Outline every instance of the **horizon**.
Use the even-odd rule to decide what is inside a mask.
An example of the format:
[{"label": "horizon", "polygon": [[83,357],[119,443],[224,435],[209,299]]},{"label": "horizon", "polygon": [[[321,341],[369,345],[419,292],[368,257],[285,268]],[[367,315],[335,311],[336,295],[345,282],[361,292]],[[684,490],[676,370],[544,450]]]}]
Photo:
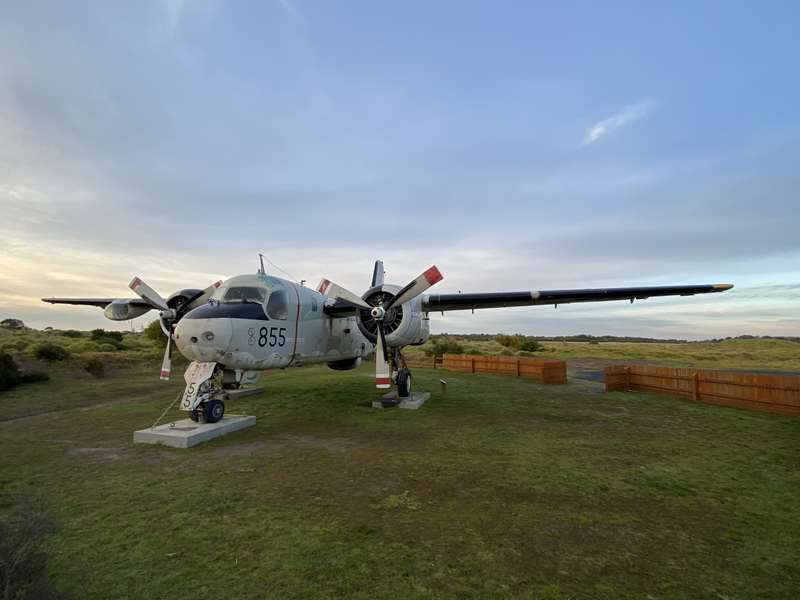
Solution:
[{"label": "horizon", "polygon": [[99,308],[44,305],[41,297],[134,297],[126,284],[137,275],[165,296],[181,288],[201,288],[233,274],[257,271],[259,251],[312,287],[324,276],[360,294],[368,287],[374,259],[384,259],[388,281],[402,285],[434,263],[445,276],[429,293],[726,283],[737,287],[721,294],[637,301],[455,312],[431,316],[431,333],[489,332],[552,336],[585,334],[693,339],[753,336],[800,337],[800,249],[796,158],[800,151],[800,80],[793,76],[800,51],[800,7],[780,2],[735,5],[719,2],[642,6],[637,3],[540,5],[436,3],[389,6],[357,1],[342,7],[294,0],[227,4],[214,1],[152,0],[131,4],[33,2],[8,6],[0,33],[0,318],[18,318],[34,328],[129,330],[155,319],[153,311],[131,323],[108,321]]}]

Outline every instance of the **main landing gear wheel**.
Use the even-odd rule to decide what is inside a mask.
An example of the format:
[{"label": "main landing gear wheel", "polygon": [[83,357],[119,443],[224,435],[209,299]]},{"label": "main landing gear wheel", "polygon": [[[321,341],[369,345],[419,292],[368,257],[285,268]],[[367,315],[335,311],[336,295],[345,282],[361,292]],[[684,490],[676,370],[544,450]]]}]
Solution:
[{"label": "main landing gear wheel", "polygon": [[203,408],[203,413],[206,423],[215,423],[223,418],[225,408],[224,403],[220,400],[212,400],[207,402]]},{"label": "main landing gear wheel", "polygon": [[397,382],[398,398],[407,398],[411,397],[412,381],[412,377],[410,371],[405,368],[398,370],[396,382]]}]

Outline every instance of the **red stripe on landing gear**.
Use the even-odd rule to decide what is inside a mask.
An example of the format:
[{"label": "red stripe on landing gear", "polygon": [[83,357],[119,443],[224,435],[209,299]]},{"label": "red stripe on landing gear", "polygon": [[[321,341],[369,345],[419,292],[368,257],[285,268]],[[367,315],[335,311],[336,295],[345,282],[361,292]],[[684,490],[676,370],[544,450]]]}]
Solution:
[{"label": "red stripe on landing gear", "polygon": [[431,286],[444,278],[436,266],[432,266],[422,274]]},{"label": "red stripe on landing gear", "polygon": [[378,385],[389,385],[391,382],[390,378],[382,378],[376,377],[375,381],[377,386]]},{"label": "red stripe on landing gear", "polygon": [[160,374],[160,378],[163,379],[169,379],[170,373],[170,371],[164,371],[162,370]]}]

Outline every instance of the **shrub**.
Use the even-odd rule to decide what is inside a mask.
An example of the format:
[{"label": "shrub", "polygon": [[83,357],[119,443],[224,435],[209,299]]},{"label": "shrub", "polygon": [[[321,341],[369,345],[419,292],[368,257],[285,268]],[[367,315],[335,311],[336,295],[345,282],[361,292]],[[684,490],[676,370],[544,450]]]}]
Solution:
[{"label": "shrub", "polygon": [[144,331],[145,337],[155,343],[160,349],[166,347],[167,339],[162,330],[158,319],[156,319],[147,326]]},{"label": "shrub", "polygon": [[20,382],[21,375],[19,369],[12,356],[6,353],[0,353],[0,390],[6,390],[12,388]]},{"label": "shrub", "polygon": [[464,348],[458,341],[449,339],[436,339],[430,341],[430,344],[423,350],[427,356],[441,356],[445,354],[464,354]]},{"label": "shrub", "polygon": [[69,352],[61,346],[51,343],[40,343],[34,349],[34,355],[37,359],[51,361],[61,361],[69,358]]},{"label": "shrub", "polygon": [[116,345],[112,343],[106,342],[100,344],[99,349],[102,352],[113,352],[119,349],[119,346]]},{"label": "shrub", "polygon": [[122,333],[115,331],[106,331],[102,329],[96,329],[91,331],[90,336],[91,340],[104,345],[112,345],[116,350],[122,347]]},{"label": "shrub", "polygon": [[100,359],[96,357],[91,358],[84,362],[83,366],[86,371],[93,376],[99,378],[103,377],[105,373],[104,362]]},{"label": "shrub", "polygon": [[66,330],[61,332],[61,335],[65,337],[72,338],[79,338],[83,337],[83,333],[81,331],[73,330]]},{"label": "shrub", "polygon": [[496,336],[496,341],[501,345],[513,350],[531,352],[536,352],[540,347],[539,342],[532,338],[521,335],[503,335],[501,334]]}]

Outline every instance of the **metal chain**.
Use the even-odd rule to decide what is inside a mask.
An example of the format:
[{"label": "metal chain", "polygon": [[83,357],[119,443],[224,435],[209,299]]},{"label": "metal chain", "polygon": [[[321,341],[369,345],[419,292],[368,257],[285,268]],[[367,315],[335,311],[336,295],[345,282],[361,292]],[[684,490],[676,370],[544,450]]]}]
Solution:
[{"label": "metal chain", "polygon": [[151,430],[155,428],[164,416],[181,397],[184,394],[182,390],[177,396],[167,407],[161,414],[151,427]]}]

